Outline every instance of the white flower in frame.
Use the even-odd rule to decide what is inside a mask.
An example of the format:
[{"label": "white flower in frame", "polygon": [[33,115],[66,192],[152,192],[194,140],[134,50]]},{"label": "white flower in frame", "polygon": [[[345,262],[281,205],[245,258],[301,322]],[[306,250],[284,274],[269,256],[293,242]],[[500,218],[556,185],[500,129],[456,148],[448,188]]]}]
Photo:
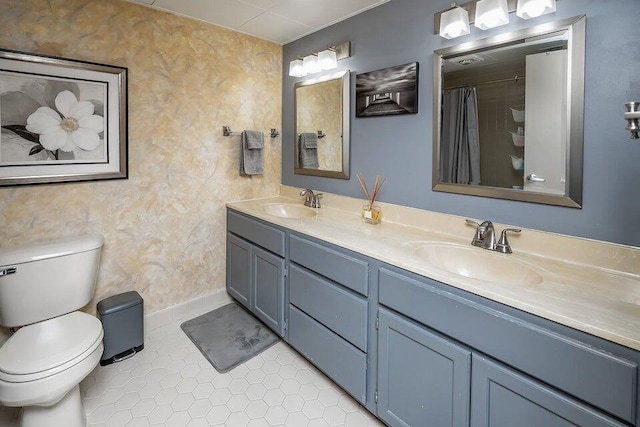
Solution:
[{"label": "white flower in frame", "polygon": [[59,149],[66,152],[74,151],[77,147],[86,151],[91,151],[98,147],[100,140],[99,133],[103,131],[104,125],[104,120],[102,116],[94,115],[94,105],[87,101],[78,101],[76,97],[72,92],[66,90],[59,93],[55,99],[55,104],[62,117],[55,111],[48,107],[41,107],[28,117],[26,130],[40,135],[39,141],[44,148],[51,151]]}]

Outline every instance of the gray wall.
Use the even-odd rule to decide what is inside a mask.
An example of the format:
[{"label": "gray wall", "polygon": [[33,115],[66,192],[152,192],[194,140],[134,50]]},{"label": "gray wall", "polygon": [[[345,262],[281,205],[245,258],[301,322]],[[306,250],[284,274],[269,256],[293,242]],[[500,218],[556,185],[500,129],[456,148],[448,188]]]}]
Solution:
[{"label": "gray wall", "polygon": [[[371,182],[377,173],[388,178],[378,200],[445,213],[484,219],[547,231],[631,245],[640,246],[640,142],[630,140],[623,117],[625,101],[640,101],[640,34],[638,30],[638,0],[558,0],[557,13],[526,22],[512,15],[510,25],[488,31],[481,31],[473,27],[471,35],[455,41],[448,41],[433,34],[433,13],[448,8],[451,0],[391,0],[390,2],[284,46],[283,105],[283,185],[306,187],[353,197],[364,197],[354,174],[361,171]],[[587,14],[587,29],[583,209],[575,209],[436,192],[431,191],[432,157],[432,51],[457,43],[487,37],[506,31],[524,28],[548,20],[557,20]],[[415,61],[419,61],[419,113],[415,115],[356,119],[352,102],[351,113],[351,180],[342,180],[293,174],[294,150],[293,83],[298,80],[287,76],[289,60],[346,40],[352,41],[352,57],[339,62],[339,69],[348,69],[354,74]],[[352,84],[352,101],[355,97],[354,78]]]}]

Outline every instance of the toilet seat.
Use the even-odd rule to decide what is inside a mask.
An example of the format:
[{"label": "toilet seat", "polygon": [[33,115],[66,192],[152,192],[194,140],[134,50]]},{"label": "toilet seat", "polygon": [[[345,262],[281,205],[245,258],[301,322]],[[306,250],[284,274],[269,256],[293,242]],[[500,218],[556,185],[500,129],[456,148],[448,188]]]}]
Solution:
[{"label": "toilet seat", "polygon": [[[98,364],[104,349],[101,340],[91,353],[85,352],[82,357],[74,358],[74,364],[61,371],[36,380],[20,382],[11,382],[0,379],[0,404],[10,407],[22,407],[24,411],[31,411],[32,407],[51,407],[50,410],[55,412],[57,404],[73,390],[78,388],[81,381],[94,370]],[[81,406],[79,392],[74,399],[74,406]],[[38,427],[51,424],[41,422],[34,425]],[[62,424],[63,427],[77,424]]]},{"label": "toilet seat", "polygon": [[95,317],[82,312],[73,312],[68,314],[24,327],[18,330],[0,349],[0,381],[19,383],[34,381],[59,373],[77,364],[93,353],[102,342],[103,334],[102,323]]}]

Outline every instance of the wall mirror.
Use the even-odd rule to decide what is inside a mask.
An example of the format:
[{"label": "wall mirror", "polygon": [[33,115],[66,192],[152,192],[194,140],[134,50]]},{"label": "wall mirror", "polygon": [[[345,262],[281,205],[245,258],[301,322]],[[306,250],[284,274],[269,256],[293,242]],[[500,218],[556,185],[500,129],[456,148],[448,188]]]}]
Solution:
[{"label": "wall mirror", "polygon": [[345,179],[349,179],[349,142],[350,71],[346,70],[322,77],[295,83],[295,158],[294,173]]},{"label": "wall mirror", "polygon": [[434,55],[434,119],[433,190],[580,208],[582,203],[583,125],[584,88],[585,16],[579,16],[460,45],[436,51]]}]

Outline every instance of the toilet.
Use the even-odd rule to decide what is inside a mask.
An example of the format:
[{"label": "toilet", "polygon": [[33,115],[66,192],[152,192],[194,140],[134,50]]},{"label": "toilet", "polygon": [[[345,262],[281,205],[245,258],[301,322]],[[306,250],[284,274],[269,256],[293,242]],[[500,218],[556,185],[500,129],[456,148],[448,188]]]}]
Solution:
[{"label": "toilet", "polygon": [[78,311],[92,300],[97,281],[103,237],[99,233],[36,243],[10,248],[0,248],[0,325],[17,329],[0,349],[0,405],[22,408],[20,422],[21,427],[86,427],[86,417],[80,395],[79,384],[98,364],[103,351],[103,329],[100,321],[94,316]]}]

